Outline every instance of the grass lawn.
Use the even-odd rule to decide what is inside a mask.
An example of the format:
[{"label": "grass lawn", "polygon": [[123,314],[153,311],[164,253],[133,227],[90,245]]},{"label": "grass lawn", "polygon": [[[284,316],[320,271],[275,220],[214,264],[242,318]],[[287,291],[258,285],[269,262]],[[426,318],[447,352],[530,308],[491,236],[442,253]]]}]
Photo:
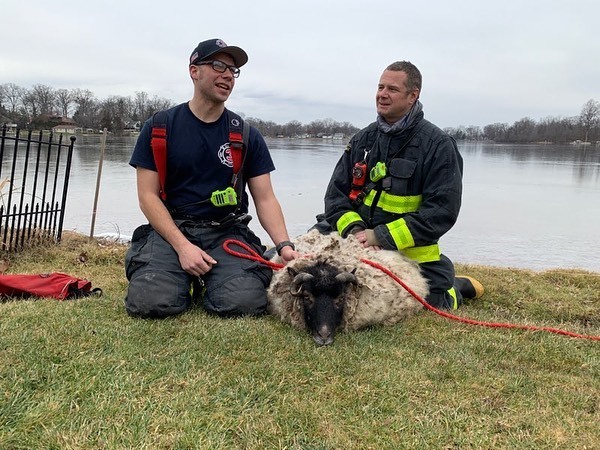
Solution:
[{"label": "grass lawn", "polygon": [[[86,278],[103,290],[104,296],[63,302],[49,299],[9,300],[0,303],[0,449],[492,449],[600,448],[600,341],[573,338],[542,332],[486,328],[459,323],[426,311],[400,325],[338,335],[333,346],[317,348],[310,337],[269,317],[220,319],[197,309],[167,320],[135,320],[124,314],[123,301],[127,285],[122,264],[125,247],[66,235],[61,245],[32,249],[6,258],[9,273],[38,273],[59,271]],[[472,319],[553,327],[588,335],[600,336],[600,273],[560,270],[543,272],[475,266],[458,266],[459,271],[479,278],[488,290],[482,299],[460,308],[458,314]]]}]

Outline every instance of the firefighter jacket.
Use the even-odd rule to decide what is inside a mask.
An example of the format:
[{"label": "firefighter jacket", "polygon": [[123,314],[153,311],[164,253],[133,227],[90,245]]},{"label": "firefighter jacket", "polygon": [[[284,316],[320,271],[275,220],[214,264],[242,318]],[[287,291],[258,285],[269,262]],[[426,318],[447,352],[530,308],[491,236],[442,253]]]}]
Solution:
[{"label": "firefighter jacket", "polygon": [[[325,196],[325,219],[344,237],[356,226],[373,229],[382,248],[400,250],[410,258],[420,263],[440,261],[440,252],[438,241],[456,222],[461,204],[462,186],[462,159],[454,140],[444,132],[424,118],[421,111],[408,127],[399,131],[384,133],[375,122],[353,136],[335,168]],[[379,162],[384,162],[386,168],[385,177],[373,183],[368,177],[358,201],[352,201],[349,197],[352,181],[352,169],[355,163],[365,159],[369,171]]]}]

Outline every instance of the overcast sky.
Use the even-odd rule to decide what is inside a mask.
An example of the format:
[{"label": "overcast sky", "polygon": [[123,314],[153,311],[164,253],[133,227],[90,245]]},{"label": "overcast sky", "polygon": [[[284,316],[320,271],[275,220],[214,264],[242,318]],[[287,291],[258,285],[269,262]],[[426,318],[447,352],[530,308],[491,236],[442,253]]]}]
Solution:
[{"label": "overcast sky", "polygon": [[502,0],[491,3],[485,0],[429,0],[406,2],[399,0],[230,0],[226,1],[148,0],[91,1],[71,0],[0,0],[0,84],[13,83],[28,89],[37,84],[69,89],[75,88],[90,89],[100,100],[112,95],[133,96],[139,90],[180,103],[189,100],[193,89],[188,74],[188,57],[199,41],[216,37],[246,50],[250,57],[226,106],[244,115],[283,124],[293,119],[305,123],[328,118],[362,127],[375,120],[374,98],[378,80],[385,66],[396,60],[409,60],[421,70],[423,77],[422,101],[426,118],[442,127],[512,123],[522,118],[569,117],[579,115],[583,104],[590,99],[600,101],[600,2],[596,0]]}]

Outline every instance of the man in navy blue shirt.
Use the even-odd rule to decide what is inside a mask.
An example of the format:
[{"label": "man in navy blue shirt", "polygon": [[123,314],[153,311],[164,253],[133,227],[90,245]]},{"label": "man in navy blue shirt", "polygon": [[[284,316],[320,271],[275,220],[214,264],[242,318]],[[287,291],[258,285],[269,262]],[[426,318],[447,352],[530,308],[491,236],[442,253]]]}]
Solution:
[{"label": "man in navy blue shirt", "polygon": [[[233,155],[230,146],[230,123],[240,118],[226,109],[225,104],[248,57],[240,47],[228,46],[220,39],[212,39],[199,43],[190,56],[189,71],[194,87],[193,99],[162,113],[166,127],[166,177],[162,186],[151,145],[152,119],[146,122],[137,141],[130,163],[136,170],[139,205],[149,223],[138,228],[134,233],[126,258],[126,273],[130,282],[125,303],[129,315],[144,317],[165,317],[183,312],[192,305],[192,300],[201,298],[206,310],[220,315],[261,314],[266,310],[266,288],[271,280],[272,270],[255,262],[233,256],[224,251],[222,244],[226,239],[237,239],[253,247],[261,254],[265,249],[259,239],[249,228],[247,185],[254,202],[259,221],[272,240],[285,263],[298,256],[288,234],[280,205],[273,192],[270,176],[274,166],[264,139],[254,127],[250,127],[248,140],[239,174],[234,174]],[[214,200],[214,195],[228,190],[237,192],[237,200],[223,203]],[[232,178],[237,178],[239,184],[232,190]],[[160,198],[163,190],[166,198]]]}]

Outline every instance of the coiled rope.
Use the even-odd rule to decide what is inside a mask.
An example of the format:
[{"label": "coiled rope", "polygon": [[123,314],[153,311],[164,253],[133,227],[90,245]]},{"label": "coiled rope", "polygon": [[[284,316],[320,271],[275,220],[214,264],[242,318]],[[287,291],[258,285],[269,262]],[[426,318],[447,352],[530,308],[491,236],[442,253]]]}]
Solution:
[{"label": "coiled rope", "polygon": [[[385,273],[404,288],[407,292],[427,309],[439,315],[448,319],[472,325],[494,328],[498,328],[517,329],[531,331],[541,331],[576,338],[600,341],[600,336],[580,334],[555,328],[529,325],[482,321],[461,317],[436,308],[428,303],[397,276],[387,268],[376,262],[363,258],[360,261],[377,269]],[[286,266],[265,259],[249,246],[243,242],[232,239],[227,239],[223,244],[224,250],[231,255],[246,259],[253,260],[270,267],[274,270],[279,270]],[[244,253],[230,249],[230,245],[236,245],[244,249],[248,253]]]}]

